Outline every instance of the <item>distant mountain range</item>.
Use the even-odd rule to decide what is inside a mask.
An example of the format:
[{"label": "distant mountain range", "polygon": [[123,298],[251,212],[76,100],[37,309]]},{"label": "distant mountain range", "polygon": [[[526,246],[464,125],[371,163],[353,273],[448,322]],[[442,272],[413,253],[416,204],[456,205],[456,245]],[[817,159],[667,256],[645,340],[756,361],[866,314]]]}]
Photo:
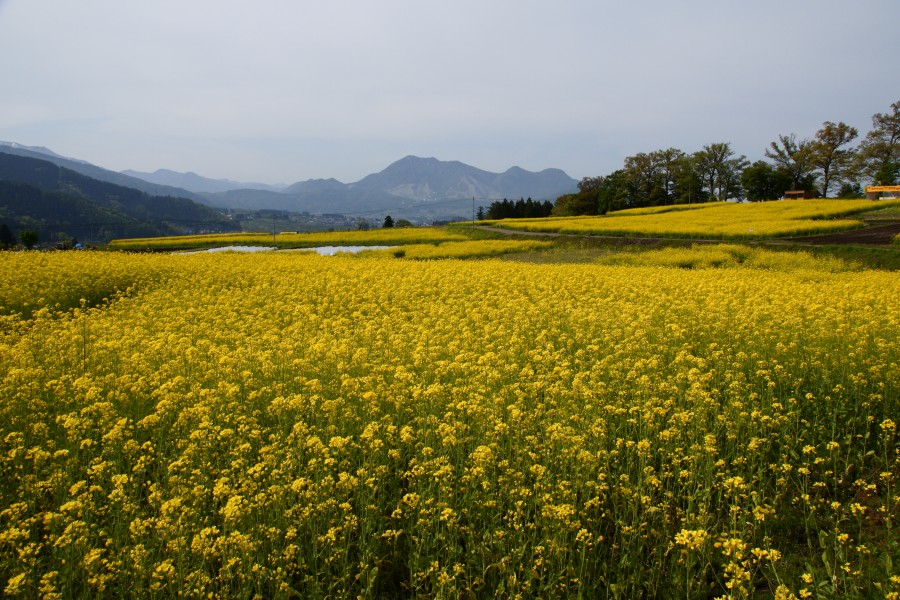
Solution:
[{"label": "distant mountain range", "polygon": [[101,243],[116,237],[139,237],[180,234],[201,231],[235,231],[240,227],[220,212],[186,198],[150,195],[139,190],[92,178],[47,160],[8,153],[0,146],[0,220],[14,235],[26,230],[36,230],[41,241],[47,243],[76,239],[82,242]]},{"label": "distant mountain range", "polygon": [[528,198],[553,201],[560,195],[576,191],[578,182],[559,169],[547,169],[535,173],[514,166],[502,173],[489,172],[460,162],[408,156],[354,183],[344,183],[334,179],[313,179],[283,186],[205,178],[193,172],[185,173],[161,169],[149,174],[131,170],[118,173],[75,159],[63,157],[43,147],[31,147],[0,141],[0,152],[45,160],[95,179],[136,189],[150,195],[186,198],[218,209],[237,210],[275,210],[315,214],[340,214],[373,218],[386,214],[422,222],[439,219],[470,218],[473,204],[487,207],[494,200]]},{"label": "distant mountain range", "polygon": [[131,170],[127,170],[120,172],[128,176],[138,178],[151,183],[179,188],[196,193],[220,193],[238,189],[257,189],[271,191],[282,191],[287,185],[271,185],[259,183],[251,183],[239,182],[226,179],[212,179],[201,176],[193,172],[182,173],[166,169],[159,169],[152,173],[148,173]]},{"label": "distant mountain range", "polygon": [[492,173],[459,162],[409,156],[395,162],[380,172],[369,175],[354,183],[343,183],[335,179],[313,179],[296,183],[281,190],[244,188],[215,192],[198,190],[208,204],[219,208],[252,210],[271,209],[316,213],[337,213],[363,216],[389,212],[394,216],[422,220],[471,216],[472,201],[485,207],[495,200],[527,198],[553,201],[560,195],[576,191],[578,182],[559,169],[547,169],[540,172],[531,172],[515,166],[502,173]]},{"label": "distant mountain range", "polygon": [[[559,169],[548,169],[535,174],[515,166],[502,173],[492,173],[459,162],[407,156],[378,173],[369,175],[357,182],[346,184],[334,179],[313,179],[288,185],[273,185],[239,182],[226,179],[210,179],[191,172],[184,173],[163,169],[150,173],[128,170],[121,173],[155,184],[180,188],[204,196],[211,202],[220,201],[232,208],[247,208],[246,203],[257,204],[251,198],[256,197],[260,202],[278,201],[278,197],[267,194],[251,194],[251,189],[293,196],[303,204],[308,204],[314,195],[320,194],[332,204],[337,196],[343,196],[345,201],[371,201],[381,194],[389,194],[384,200],[399,198],[421,202],[456,200],[496,200],[507,198],[531,197],[535,199],[554,199],[560,195],[576,190],[577,182]],[[228,194],[240,190],[238,194]]]}]

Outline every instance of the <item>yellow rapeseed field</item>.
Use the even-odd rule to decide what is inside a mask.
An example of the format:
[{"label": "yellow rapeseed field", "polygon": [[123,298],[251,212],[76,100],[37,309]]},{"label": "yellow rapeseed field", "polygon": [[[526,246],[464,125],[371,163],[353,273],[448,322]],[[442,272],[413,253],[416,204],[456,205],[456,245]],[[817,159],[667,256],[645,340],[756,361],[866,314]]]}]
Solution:
[{"label": "yellow rapeseed field", "polygon": [[862,222],[853,219],[841,218],[866,211],[900,205],[900,201],[828,200],[780,201],[749,203],[718,203],[635,209],[620,211],[597,217],[570,217],[539,219],[512,219],[484,222],[516,230],[579,234],[701,238],[720,239],[746,239],[808,235],[838,231],[862,227]]},{"label": "yellow rapeseed field", "polygon": [[598,264],[641,266],[661,266],[687,269],[730,268],[746,268],[758,270],[772,270],[799,273],[803,271],[836,273],[850,271],[859,271],[861,267],[840,259],[828,256],[816,256],[811,253],[797,250],[788,252],[735,244],[719,244],[699,245],[695,244],[690,247],[671,247],[653,250],[637,249],[610,254],[597,259]]},{"label": "yellow rapeseed field", "polygon": [[450,232],[443,228],[429,227],[418,228],[385,228],[362,230],[304,233],[282,233],[275,235],[271,233],[238,233],[119,239],[110,241],[109,247],[118,250],[169,250],[234,246],[272,246],[280,248],[310,248],[324,246],[351,246],[392,245],[438,243],[449,241],[465,241],[467,237],[459,233]]},{"label": "yellow rapeseed field", "polygon": [[497,261],[421,261],[379,257],[325,257],[304,253],[158,255],[114,253],[0,253],[0,588],[5,596],[32,598],[162,597],[263,598],[314,597],[899,598],[900,439],[900,274],[849,269],[805,256],[797,269],[744,259],[738,269],[712,256],[734,257],[738,250],[724,245],[686,269],[651,256],[645,264],[538,265]]},{"label": "yellow rapeseed field", "polygon": [[415,244],[405,245],[401,248],[392,248],[379,250],[363,251],[360,255],[367,256],[391,256],[419,260],[428,260],[452,258],[468,258],[493,256],[518,252],[523,252],[550,248],[552,244],[546,241],[520,240],[470,240],[468,241],[448,242],[437,244]]}]

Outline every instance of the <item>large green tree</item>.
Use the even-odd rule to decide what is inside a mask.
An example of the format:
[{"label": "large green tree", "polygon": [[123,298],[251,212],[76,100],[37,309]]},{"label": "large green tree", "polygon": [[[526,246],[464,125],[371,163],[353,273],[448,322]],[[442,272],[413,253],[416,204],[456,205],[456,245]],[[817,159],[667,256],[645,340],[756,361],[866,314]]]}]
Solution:
[{"label": "large green tree", "polygon": [[857,165],[861,176],[869,178],[879,185],[889,185],[896,184],[900,175],[900,101],[891,104],[891,113],[877,113],[872,118],[873,127],[859,145]]},{"label": "large green tree", "polygon": [[626,176],[624,170],[618,170],[604,177],[600,178],[601,180],[597,188],[597,213],[602,215],[614,211],[623,209],[627,207],[627,199]]},{"label": "large green tree", "polygon": [[33,230],[23,230],[19,235],[19,239],[21,243],[25,248],[29,250],[34,248],[38,244],[39,240],[39,236],[37,232]]},{"label": "large green tree", "polygon": [[807,139],[797,141],[795,136],[792,132],[789,136],[780,135],[778,140],[771,142],[769,149],[765,150],[765,155],[791,176],[791,189],[806,189],[809,185],[814,185],[815,177],[814,172],[816,168],[814,161],[815,153],[815,146],[813,142]]},{"label": "large green tree", "polygon": [[9,227],[5,222],[0,225],[0,249],[5,249],[13,247],[16,245],[17,240],[15,236]]},{"label": "large green tree", "polygon": [[770,163],[760,160],[745,168],[742,173],[741,178],[742,185],[747,199],[751,201],[758,201],[773,200],[781,197],[785,191],[792,185],[791,177],[787,172],[780,168],[773,167]]},{"label": "large green tree", "polygon": [[644,206],[654,206],[664,204],[666,199],[662,174],[659,164],[653,155],[642,152],[626,158],[624,164],[624,170],[627,176],[628,185],[629,206],[639,207]]},{"label": "large green tree", "polygon": [[730,143],[721,142],[707,145],[693,155],[695,165],[710,196],[722,201],[732,197],[740,197],[742,193],[740,185],[740,174],[747,163],[746,159],[743,155],[737,156],[731,148]]},{"label": "large green tree", "polygon": [[698,201],[702,182],[696,172],[696,165],[691,156],[676,148],[654,150],[649,153],[640,153],[626,158],[620,181],[625,184],[626,205],[633,207],[665,205]]},{"label": "large green tree", "polygon": [[710,196],[703,189],[703,180],[697,168],[694,156],[686,154],[676,161],[674,172],[673,203],[680,204],[689,204],[706,202]]},{"label": "large green tree", "polygon": [[675,148],[669,148],[664,150],[658,150],[650,153],[651,158],[656,163],[662,189],[663,197],[663,204],[671,204],[675,203],[675,191],[677,179],[684,162],[685,152]]},{"label": "large green tree", "polygon": [[[598,190],[602,183],[604,177],[585,177],[578,184],[578,192],[561,196],[556,200],[551,213],[556,216],[565,216],[596,215],[598,208]],[[487,218],[497,218],[491,216],[490,210]]]},{"label": "large green tree", "polygon": [[859,135],[857,129],[842,122],[836,123],[826,121],[817,132],[813,145],[813,151],[812,164],[821,176],[821,196],[827,198],[832,183],[839,182],[851,166],[854,155],[854,150],[846,147]]}]

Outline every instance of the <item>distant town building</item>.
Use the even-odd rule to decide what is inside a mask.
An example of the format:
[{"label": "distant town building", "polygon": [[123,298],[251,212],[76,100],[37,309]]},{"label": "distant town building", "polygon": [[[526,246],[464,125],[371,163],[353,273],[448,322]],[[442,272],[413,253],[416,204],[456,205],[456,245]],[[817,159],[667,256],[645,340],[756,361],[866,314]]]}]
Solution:
[{"label": "distant town building", "polygon": [[790,190],[784,192],[784,200],[805,199],[810,199],[814,196],[812,190]]}]

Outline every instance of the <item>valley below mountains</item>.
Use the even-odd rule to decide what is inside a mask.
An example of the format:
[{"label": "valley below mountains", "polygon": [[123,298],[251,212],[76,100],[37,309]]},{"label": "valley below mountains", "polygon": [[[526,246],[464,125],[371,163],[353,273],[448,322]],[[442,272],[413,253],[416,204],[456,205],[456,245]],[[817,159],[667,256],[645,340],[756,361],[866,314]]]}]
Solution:
[{"label": "valley below mountains", "polygon": [[577,190],[577,181],[558,168],[535,172],[513,167],[502,173],[489,172],[460,162],[408,156],[393,163],[380,172],[369,175],[355,183],[344,183],[334,179],[312,179],[281,187],[203,178],[193,173],[186,174],[160,170],[153,173],[127,171],[123,173],[159,185],[179,185],[202,197],[202,202],[215,208],[235,210],[273,210],[317,214],[337,214],[365,217],[388,213],[394,216],[422,222],[460,218],[471,218],[472,201],[485,206],[496,200],[527,198],[552,201],[561,195]]},{"label": "valley below mountains", "polygon": [[197,174],[160,169],[152,173],[133,171],[114,172],[81,160],[61,156],[48,149],[0,141],[0,220],[15,232],[25,229],[38,230],[42,240],[77,239],[101,243],[112,238],[242,229],[258,230],[268,218],[265,230],[277,226],[272,220],[279,219],[278,228],[305,230],[342,229],[361,222],[377,226],[386,215],[420,224],[472,219],[475,207],[488,207],[492,202],[504,199],[555,200],[558,196],[576,191],[578,182],[559,169],[546,169],[536,173],[515,166],[501,173],[490,172],[459,162],[409,156],[396,161],[383,170],[349,184],[333,179],[312,179],[285,186],[207,178]]}]

